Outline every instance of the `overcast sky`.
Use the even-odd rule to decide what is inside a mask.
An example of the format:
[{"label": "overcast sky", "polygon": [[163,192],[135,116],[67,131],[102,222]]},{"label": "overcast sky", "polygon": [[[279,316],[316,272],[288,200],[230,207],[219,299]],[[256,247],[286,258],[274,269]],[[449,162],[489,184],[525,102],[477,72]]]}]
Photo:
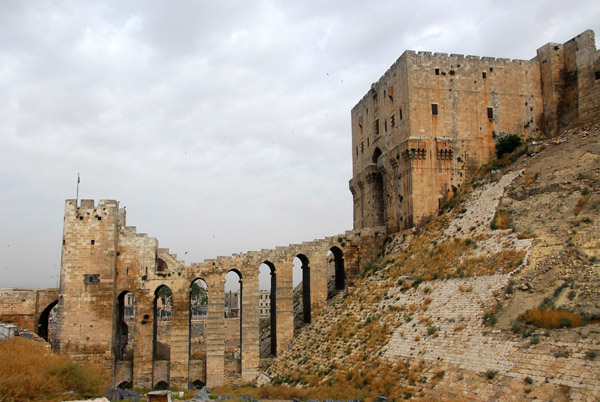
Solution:
[{"label": "overcast sky", "polygon": [[56,287],[60,266],[64,199],[75,198],[77,173],[81,173],[80,199],[117,199],[127,210],[127,224],[158,239],[160,246],[169,248],[188,264],[223,255],[296,243],[341,233],[352,228],[352,197],[347,185],[351,175],[350,109],[406,49],[525,59],[534,58],[536,49],[548,42],[564,42],[588,28],[600,33],[600,1],[587,1],[351,1],[112,1],[38,1],[2,0],[0,12],[0,287]]}]

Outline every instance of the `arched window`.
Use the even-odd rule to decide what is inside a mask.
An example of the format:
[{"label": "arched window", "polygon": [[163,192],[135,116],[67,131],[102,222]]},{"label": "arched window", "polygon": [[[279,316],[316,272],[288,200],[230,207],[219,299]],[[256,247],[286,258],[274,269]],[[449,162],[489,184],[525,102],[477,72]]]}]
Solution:
[{"label": "arched window", "polygon": [[158,258],[157,261],[157,265],[156,263],[157,269],[156,267],[157,272],[164,272],[168,270],[168,266],[167,265],[162,259]]},{"label": "arched window", "polygon": [[372,159],[372,163],[377,164],[378,162],[379,157],[382,155],[382,152],[379,147],[376,147],[373,154]]}]

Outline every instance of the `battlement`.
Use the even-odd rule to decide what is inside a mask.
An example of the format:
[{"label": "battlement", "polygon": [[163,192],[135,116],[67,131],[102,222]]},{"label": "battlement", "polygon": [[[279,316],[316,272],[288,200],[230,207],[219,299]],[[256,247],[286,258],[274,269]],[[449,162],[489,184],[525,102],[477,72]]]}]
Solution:
[{"label": "battlement", "polygon": [[95,200],[91,199],[84,199],[80,200],[78,205],[78,200],[70,199],[65,200],[66,206],[74,208],[101,208],[118,207],[119,203],[115,200],[99,200],[96,207]]},{"label": "battlement", "polygon": [[367,92],[352,110],[368,99],[380,88],[398,74],[402,74],[402,69],[411,66],[422,66],[423,64],[438,63],[438,68],[450,66],[454,69],[451,75],[459,74],[461,70],[469,70],[474,67],[480,68],[484,68],[493,72],[493,68],[504,68],[512,66],[534,68],[539,68],[539,64],[536,56],[529,60],[508,58],[470,55],[456,54],[451,54],[439,52],[406,50],[386,71],[379,80],[371,85],[371,89]]}]

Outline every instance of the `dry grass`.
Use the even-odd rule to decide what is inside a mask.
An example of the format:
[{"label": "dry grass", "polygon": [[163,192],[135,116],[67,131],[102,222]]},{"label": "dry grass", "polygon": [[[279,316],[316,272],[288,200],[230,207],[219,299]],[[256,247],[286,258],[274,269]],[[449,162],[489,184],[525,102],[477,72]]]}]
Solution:
[{"label": "dry grass", "polygon": [[534,173],[536,174],[528,174],[525,179],[525,187],[528,187],[536,181],[539,176],[539,173]]},{"label": "dry grass", "polygon": [[[235,396],[241,393],[260,399],[267,399],[290,400],[294,398],[307,399],[328,400],[359,399],[365,401],[374,401],[378,395],[385,395],[392,399],[401,399],[409,389],[398,385],[404,380],[409,379],[419,380],[423,367],[419,365],[410,366],[402,360],[393,363],[379,358],[361,363],[333,369],[327,377],[317,374],[312,374],[302,378],[288,378],[293,382],[297,382],[310,386],[306,388],[284,385],[255,388],[250,387],[234,388],[226,386],[213,389],[210,393],[217,394],[227,394]],[[303,372],[297,375],[304,376]]]},{"label": "dry grass", "polygon": [[468,285],[461,284],[460,286],[459,284],[459,291],[464,292],[471,292],[472,290],[472,286],[468,286]]},{"label": "dry grass", "polygon": [[529,309],[521,316],[526,323],[537,327],[550,329],[554,328],[569,327],[577,327],[582,326],[584,322],[581,316],[567,311],[559,310],[553,310],[543,311],[539,309]]},{"label": "dry grass", "polygon": [[[13,338],[7,342],[0,342],[0,390],[1,400],[6,402],[31,401],[60,401],[74,399],[75,395],[79,399],[98,396],[102,396],[108,386],[108,373],[90,365],[82,367],[73,362],[69,357],[63,355],[59,356],[46,349],[43,344],[25,339]],[[74,390],[76,395],[64,394]]]},{"label": "dry grass", "polygon": [[457,332],[462,330],[466,328],[466,324],[464,323],[459,324],[455,325],[454,330],[454,332]]},{"label": "dry grass", "polygon": [[517,237],[517,238],[521,240],[524,239],[531,239],[536,237],[535,235],[527,232],[520,232]]},{"label": "dry grass", "polygon": [[574,211],[574,215],[577,216],[581,211],[587,203],[589,201],[590,195],[582,195],[578,201],[575,207]]},{"label": "dry grass", "polygon": [[[389,278],[395,278],[405,275],[409,275],[427,281],[435,279],[466,277],[510,272],[520,264],[526,253],[525,251],[516,251],[509,249],[505,249],[499,252],[476,256],[477,250],[461,239],[456,238],[440,241],[436,241],[435,235],[425,233],[418,237],[401,253],[394,256],[394,262],[383,274]],[[483,240],[485,236],[477,236],[472,240],[476,242]],[[403,285],[408,288],[407,284]]]},{"label": "dry grass", "polygon": [[512,221],[510,216],[507,211],[502,210],[498,210],[495,214],[495,215],[491,223],[491,228],[495,230],[496,229],[507,229],[511,227],[512,223]]}]

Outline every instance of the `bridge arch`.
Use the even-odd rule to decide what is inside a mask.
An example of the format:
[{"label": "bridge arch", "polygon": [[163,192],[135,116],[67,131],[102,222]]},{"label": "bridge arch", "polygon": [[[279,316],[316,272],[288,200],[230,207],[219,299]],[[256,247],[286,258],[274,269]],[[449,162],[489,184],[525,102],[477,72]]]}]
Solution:
[{"label": "bridge arch", "polygon": [[243,279],[241,271],[236,268],[233,268],[228,270],[225,276],[225,350],[224,356],[225,360],[225,370],[241,376],[242,368],[243,313],[242,304],[243,298]]},{"label": "bridge arch", "polygon": [[302,274],[301,277],[302,289],[301,293],[302,303],[302,324],[311,323],[311,276],[310,269],[309,260],[305,254],[297,254],[295,258],[299,261]]},{"label": "bridge arch", "polygon": [[115,356],[117,361],[128,361],[133,360],[135,321],[135,296],[130,290],[123,290],[117,298],[117,320],[115,346]]},{"label": "bridge arch", "polygon": [[200,383],[204,384],[206,380],[207,346],[206,338],[207,334],[206,330],[208,317],[208,286],[206,281],[202,278],[195,278],[190,285],[189,320],[188,344],[189,346],[189,371],[188,375],[191,383],[195,384]]},{"label": "bridge arch", "polygon": [[45,340],[49,342],[49,327],[55,325],[55,321],[56,317],[54,316],[53,311],[54,307],[58,304],[58,300],[55,300],[45,307],[40,316],[38,322],[37,334]]},{"label": "bridge arch", "polygon": [[333,293],[336,293],[341,290],[345,290],[346,280],[346,276],[344,260],[344,254],[342,250],[338,246],[334,246],[329,249],[330,254],[328,255],[333,258],[333,277],[334,275],[333,284]]},{"label": "bridge arch", "polygon": [[276,272],[275,265],[266,259],[259,267],[259,328],[263,328],[263,324],[268,319],[269,337],[265,336],[265,340],[270,340],[268,349],[264,347],[262,340],[260,347],[260,357],[277,356],[277,306],[276,293],[277,289]]},{"label": "bridge arch", "polygon": [[167,390],[169,387],[169,383],[163,380],[162,380],[158,382],[157,382],[154,387],[153,389],[156,390]]},{"label": "bridge arch", "polygon": [[172,290],[166,285],[160,285],[155,291],[153,310],[154,317],[153,334],[153,359],[156,361],[170,361],[170,346],[169,342],[171,325],[172,301]]}]

